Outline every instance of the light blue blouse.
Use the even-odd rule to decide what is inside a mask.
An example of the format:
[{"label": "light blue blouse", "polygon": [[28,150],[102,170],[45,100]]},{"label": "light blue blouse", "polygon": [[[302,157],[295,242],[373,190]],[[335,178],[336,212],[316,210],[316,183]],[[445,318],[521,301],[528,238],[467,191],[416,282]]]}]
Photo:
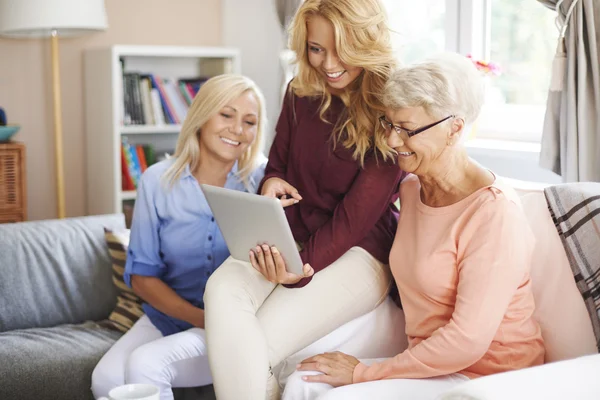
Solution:
[{"label": "light blue blouse", "polygon": [[[207,280],[219,265],[229,256],[229,252],[199,184],[187,167],[177,183],[172,187],[168,187],[161,178],[175,160],[171,159],[154,164],[145,171],[138,186],[124,276],[126,284],[131,286],[131,275],[137,275],[158,277],[170,287],[180,296],[195,306],[204,309],[203,297]],[[146,303],[142,306],[146,314],[153,323],[165,336],[189,329],[193,326],[187,322],[170,317]],[[227,176],[225,188],[243,191],[248,191],[236,175],[237,162]],[[264,163],[251,175],[250,188],[255,193],[264,174]]]}]

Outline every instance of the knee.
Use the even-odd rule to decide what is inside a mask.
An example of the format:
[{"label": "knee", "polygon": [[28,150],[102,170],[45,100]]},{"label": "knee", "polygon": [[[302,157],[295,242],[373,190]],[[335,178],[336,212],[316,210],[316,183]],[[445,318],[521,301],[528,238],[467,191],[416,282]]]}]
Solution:
[{"label": "knee", "polygon": [[205,307],[205,311],[210,310],[215,304],[215,307],[219,307],[219,305],[228,304],[233,294],[225,277],[219,276],[218,270],[209,279],[205,288],[203,299]]},{"label": "knee", "polygon": [[226,290],[227,283],[225,278],[220,276],[219,269],[224,266],[220,266],[211,276],[208,280],[204,292],[203,299],[205,306],[213,303],[218,304],[219,299],[227,295],[227,288]]},{"label": "knee", "polygon": [[[364,400],[365,398],[382,399],[398,399],[399,397],[404,398],[402,395],[394,392],[386,391],[383,392],[373,388],[371,384],[374,382],[357,384],[352,384],[331,389],[315,399],[318,400]],[[412,398],[409,393],[406,398]]]},{"label": "knee", "polygon": [[149,383],[161,380],[162,368],[157,364],[157,360],[153,356],[152,351],[147,346],[143,345],[131,352],[126,362],[125,369],[125,379],[126,383]]},{"label": "knee", "polygon": [[327,384],[321,383],[307,382],[302,379],[303,376],[320,374],[319,372],[309,371],[308,372],[302,371],[296,371],[288,377],[285,387],[283,397],[287,400],[313,400],[318,398],[332,389],[332,386]]},{"label": "knee", "polygon": [[123,384],[124,380],[124,376],[116,376],[114,368],[101,362],[93,370],[91,378],[91,388],[94,398],[108,397],[108,392],[112,389]]},{"label": "knee", "polygon": [[[349,395],[346,393],[341,391],[340,388],[335,388],[333,389],[328,391],[322,395],[316,398],[316,400],[352,400],[351,398],[347,397]],[[358,400],[358,398],[355,398],[355,400]]]},{"label": "knee", "polygon": [[286,389],[295,387],[299,384],[303,382],[301,378],[304,374],[303,372],[295,370],[293,370],[293,372],[288,376],[286,381],[285,382],[285,387]]},{"label": "knee", "polygon": [[211,276],[206,285],[203,299],[206,309],[211,308],[212,304],[221,309],[232,301],[243,302],[250,297],[249,290],[249,279],[246,278],[248,266],[238,261],[228,258]]}]

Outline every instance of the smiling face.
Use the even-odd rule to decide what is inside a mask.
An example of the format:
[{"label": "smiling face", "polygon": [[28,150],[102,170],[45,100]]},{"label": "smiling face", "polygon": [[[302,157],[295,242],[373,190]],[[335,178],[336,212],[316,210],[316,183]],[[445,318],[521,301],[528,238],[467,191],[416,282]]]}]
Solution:
[{"label": "smiling face", "polygon": [[307,41],[308,57],[310,65],[322,76],[333,94],[344,89],[358,77],[363,69],[359,67],[351,66],[345,64],[338,58],[335,41],[335,34],[333,26],[331,22],[319,15],[313,15],[308,19],[307,26]]},{"label": "smiling face", "polygon": [[[428,175],[452,145],[462,129],[462,119],[452,119],[446,122],[441,123],[405,140],[392,128],[387,139],[387,144],[398,153],[398,166],[404,171],[421,176]],[[394,110],[388,109],[385,114],[386,120],[404,129],[411,131],[428,125],[437,121],[428,115],[423,107],[408,107]]]},{"label": "smiling face", "polygon": [[237,98],[227,104],[216,114],[208,120],[200,130],[199,140],[201,157],[207,157],[216,158],[223,162],[230,163],[236,161],[244,154],[255,139],[257,134],[257,126],[259,118],[259,104],[253,92],[247,91]]}]

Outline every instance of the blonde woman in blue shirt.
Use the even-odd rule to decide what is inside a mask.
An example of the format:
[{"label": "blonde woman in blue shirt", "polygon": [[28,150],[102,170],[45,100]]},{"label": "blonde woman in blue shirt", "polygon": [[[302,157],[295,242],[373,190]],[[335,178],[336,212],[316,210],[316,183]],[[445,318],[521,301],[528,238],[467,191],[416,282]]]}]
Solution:
[{"label": "blonde woman in blue shirt", "polygon": [[242,191],[255,192],[264,174],[264,164],[261,146],[266,120],[264,99],[258,87],[248,78],[236,75],[220,75],[209,80],[201,87],[190,108],[181,130],[174,158],[152,165],[142,176],[138,189],[131,230],[131,236],[125,270],[125,280],[144,301],[145,315],[101,358],[92,375],[92,390],[95,397],[106,396],[113,387],[131,383],[151,383],[160,387],[160,400],[173,399],[172,387],[194,387],[213,383],[208,364],[204,324],[203,294],[207,280],[215,270],[230,254],[199,185],[203,183]]}]

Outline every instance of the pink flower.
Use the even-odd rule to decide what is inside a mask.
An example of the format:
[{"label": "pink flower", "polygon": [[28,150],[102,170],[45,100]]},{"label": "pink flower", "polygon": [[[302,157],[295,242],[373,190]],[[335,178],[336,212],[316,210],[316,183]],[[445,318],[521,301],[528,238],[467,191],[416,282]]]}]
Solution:
[{"label": "pink flower", "polygon": [[478,60],[473,59],[472,55],[468,54],[467,56],[473,63],[475,67],[485,75],[490,75],[492,74],[498,76],[502,73],[500,66],[496,63],[490,61]]}]

